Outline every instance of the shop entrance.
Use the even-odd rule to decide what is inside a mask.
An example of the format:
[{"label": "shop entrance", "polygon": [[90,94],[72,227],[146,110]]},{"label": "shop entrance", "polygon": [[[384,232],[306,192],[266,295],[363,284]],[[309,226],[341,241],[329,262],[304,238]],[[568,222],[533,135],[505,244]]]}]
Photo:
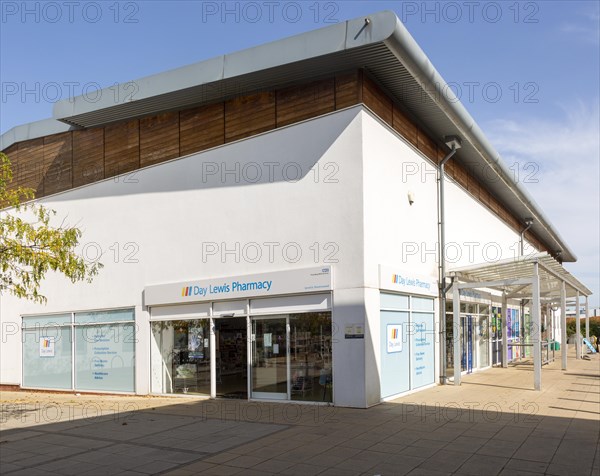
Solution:
[{"label": "shop entrance", "polygon": [[152,322],[152,393],[176,393],[210,395],[222,398],[283,400],[321,402],[333,402],[332,355],[332,324],[330,311],[233,317],[229,316],[197,319],[182,318],[199,314],[204,310],[197,307],[191,308],[157,308],[152,311],[154,317],[177,316],[181,319],[156,320]]},{"label": "shop entrance", "polygon": [[[460,328],[461,350],[461,371],[469,373],[476,369],[480,369],[490,366],[490,327],[489,304],[461,303]],[[446,316],[447,334],[446,346],[447,352],[447,375],[451,378],[454,374],[453,342],[454,328],[453,314],[448,312]],[[491,333],[497,332],[497,328],[493,324],[498,322],[495,315],[493,315]],[[452,310],[452,302],[448,302],[446,310]]]},{"label": "shop entrance", "polygon": [[251,378],[251,398],[262,399],[325,402],[332,402],[332,328],[330,311],[305,313],[252,317]]},{"label": "shop entrance", "polygon": [[247,328],[246,317],[237,317],[233,318],[218,318],[214,320],[216,351],[216,396],[224,398],[232,398],[247,399]]},{"label": "shop entrance", "polygon": [[462,315],[461,321],[462,355],[461,370],[470,373],[474,368],[479,369],[489,367],[489,316],[484,316]]},{"label": "shop entrance", "polygon": [[289,364],[288,341],[288,317],[273,317],[271,318],[254,318],[252,322],[252,398],[283,399],[288,399],[288,386],[289,378],[288,374]]}]

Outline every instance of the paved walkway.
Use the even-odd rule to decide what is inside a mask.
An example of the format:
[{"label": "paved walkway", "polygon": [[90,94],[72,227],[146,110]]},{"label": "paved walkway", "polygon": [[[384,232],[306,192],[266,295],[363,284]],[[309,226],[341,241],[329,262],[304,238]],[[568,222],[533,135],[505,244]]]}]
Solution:
[{"label": "paved walkway", "polygon": [[543,392],[534,392],[532,366],[519,365],[506,369],[492,369],[464,377],[462,387],[436,387],[366,410],[290,404],[200,400],[184,398],[126,397],[14,392],[2,392],[2,431],[0,435],[0,474],[5,475],[110,475],[114,474],[225,475],[287,474],[292,475],[437,475],[441,474],[504,475],[600,475],[600,358],[597,353],[590,361],[569,360],[569,371],[561,372],[560,361],[543,368]]}]

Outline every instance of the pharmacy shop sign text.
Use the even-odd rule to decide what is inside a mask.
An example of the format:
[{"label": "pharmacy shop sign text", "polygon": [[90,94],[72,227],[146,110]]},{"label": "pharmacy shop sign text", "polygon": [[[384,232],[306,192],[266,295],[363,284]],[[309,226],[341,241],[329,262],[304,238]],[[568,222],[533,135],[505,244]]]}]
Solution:
[{"label": "pharmacy shop sign text", "polygon": [[330,291],[332,287],[332,271],[330,266],[281,271],[251,275],[182,282],[149,286],[145,288],[145,301],[148,306],[163,304],[170,304],[187,303],[221,299],[234,299],[255,296],[271,296],[275,295]]}]

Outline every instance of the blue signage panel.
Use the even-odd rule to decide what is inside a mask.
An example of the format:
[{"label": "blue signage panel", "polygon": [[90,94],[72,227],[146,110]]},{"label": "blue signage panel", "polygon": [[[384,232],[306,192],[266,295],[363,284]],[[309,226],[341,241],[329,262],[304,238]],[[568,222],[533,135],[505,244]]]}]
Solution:
[{"label": "blue signage panel", "polygon": [[380,347],[381,351],[381,396],[384,398],[410,390],[409,366],[410,362],[409,323],[409,313],[400,311],[381,311],[381,343]]}]

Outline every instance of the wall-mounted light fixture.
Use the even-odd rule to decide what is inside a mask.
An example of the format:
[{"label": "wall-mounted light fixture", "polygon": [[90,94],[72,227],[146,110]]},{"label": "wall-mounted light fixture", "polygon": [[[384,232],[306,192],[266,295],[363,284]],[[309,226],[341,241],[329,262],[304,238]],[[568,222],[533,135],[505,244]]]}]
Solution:
[{"label": "wall-mounted light fixture", "polygon": [[411,205],[412,206],[415,200],[414,193],[412,191],[408,191],[408,194],[407,194],[409,205]]},{"label": "wall-mounted light fixture", "polygon": [[450,150],[457,150],[461,148],[462,144],[462,140],[458,136],[454,135],[449,135],[444,137],[444,142]]}]

